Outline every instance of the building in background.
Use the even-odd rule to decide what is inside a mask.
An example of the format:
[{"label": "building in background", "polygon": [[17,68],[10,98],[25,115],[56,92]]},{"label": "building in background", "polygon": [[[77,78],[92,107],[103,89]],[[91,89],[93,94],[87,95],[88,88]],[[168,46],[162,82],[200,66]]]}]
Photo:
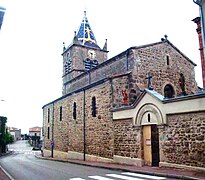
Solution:
[{"label": "building in background", "polygon": [[16,141],[21,140],[21,129],[20,129],[13,127],[8,127],[8,130],[13,137],[15,142]]},{"label": "building in background", "polygon": [[41,142],[42,134],[42,128],[37,126],[35,127],[29,128],[29,140],[30,144],[35,148],[33,149],[39,149],[41,148],[42,140]]},{"label": "building in background", "polygon": [[34,136],[38,136],[41,137],[41,130],[42,128],[37,126],[35,127],[29,128],[29,135],[30,137]]},{"label": "building in background", "polygon": [[6,9],[0,6],[0,29],[1,31],[1,26],[2,26],[5,12]]}]

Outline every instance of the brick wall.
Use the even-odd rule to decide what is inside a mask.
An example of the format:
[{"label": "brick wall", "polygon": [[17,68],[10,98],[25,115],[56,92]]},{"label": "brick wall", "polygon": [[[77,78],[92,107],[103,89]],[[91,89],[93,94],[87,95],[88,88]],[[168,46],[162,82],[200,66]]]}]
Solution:
[{"label": "brick wall", "polygon": [[161,161],[166,162],[186,165],[191,166],[205,167],[205,112],[200,112],[196,113],[191,113],[183,114],[169,115],[167,116],[168,126],[163,129],[159,129],[160,139],[160,145],[161,149],[162,157]]}]

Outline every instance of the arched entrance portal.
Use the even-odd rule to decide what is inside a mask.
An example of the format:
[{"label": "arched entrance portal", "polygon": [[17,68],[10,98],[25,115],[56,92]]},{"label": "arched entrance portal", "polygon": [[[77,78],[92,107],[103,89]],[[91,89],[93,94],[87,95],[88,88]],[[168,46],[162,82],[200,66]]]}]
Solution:
[{"label": "arched entrance portal", "polygon": [[153,166],[159,166],[160,159],[159,146],[159,137],[158,126],[159,124],[163,124],[163,119],[162,115],[160,111],[155,105],[151,104],[146,104],[140,108],[137,114],[136,120],[136,124],[142,126],[142,135],[143,133],[142,140],[142,157],[144,161],[144,165]]}]

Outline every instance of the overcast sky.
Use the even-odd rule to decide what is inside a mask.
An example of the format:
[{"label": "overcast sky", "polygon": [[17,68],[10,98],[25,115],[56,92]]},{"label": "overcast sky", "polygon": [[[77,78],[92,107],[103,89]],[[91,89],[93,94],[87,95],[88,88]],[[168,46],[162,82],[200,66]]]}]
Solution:
[{"label": "overcast sky", "polygon": [[198,65],[196,68],[196,79],[199,86],[202,86],[198,37],[196,31],[196,25],[192,20],[199,15],[199,7],[190,0],[113,0],[36,0],[0,0],[0,6],[4,6],[7,9],[5,15],[3,24],[0,33],[0,98],[5,101],[0,101],[0,115],[4,115],[8,117],[8,125],[22,129],[22,133],[28,133],[29,127],[38,126],[42,126],[42,106],[59,97],[62,95],[62,59],[61,55],[63,47],[62,43],[65,42],[66,46],[71,43],[74,33],[79,27],[83,17],[83,11],[86,9],[89,22],[96,38],[99,46],[103,47],[106,38],[108,41],[109,58],[114,56],[132,46],[137,46],[157,42],[167,33],[168,39],[172,43],[194,62]]}]

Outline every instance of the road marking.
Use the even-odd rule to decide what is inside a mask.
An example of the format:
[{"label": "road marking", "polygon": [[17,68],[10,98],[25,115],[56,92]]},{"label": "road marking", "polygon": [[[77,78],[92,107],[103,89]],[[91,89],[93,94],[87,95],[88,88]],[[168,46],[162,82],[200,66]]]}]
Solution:
[{"label": "road marking", "polygon": [[112,179],[100,176],[87,176],[90,178],[98,180],[115,180],[113,179]]},{"label": "road marking", "polygon": [[[142,174],[135,173],[129,172],[123,172],[125,173],[117,174],[106,174],[103,176],[93,175],[95,176],[88,176],[88,178],[98,180],[114,180],[118,179],[123,180],[143,180],[147,179],[154,180],[164,180],[168,178],[158,176]],[[78,178],[72,178],[69,180],[84,180],[86,179]],[[104,177],[105,176],[109,176],[109,177]],[[114,179],[110,179],[112,178],[113,178]],[[111,178],[108,178],[110,177],[111,177]]]},{"label": "road marking", "polygon": [[146,178],[158,180],[167,179],[165,177],[161,177],[149,175],[135,173],[127,172],[121,174],[132,176]]},{"label": "road marking", "polygon": [[108,176],[121,179],[130,180],[143,180],[145,179],[131,177],[121,175],[117,174],[106,174],[106,176]]}]

